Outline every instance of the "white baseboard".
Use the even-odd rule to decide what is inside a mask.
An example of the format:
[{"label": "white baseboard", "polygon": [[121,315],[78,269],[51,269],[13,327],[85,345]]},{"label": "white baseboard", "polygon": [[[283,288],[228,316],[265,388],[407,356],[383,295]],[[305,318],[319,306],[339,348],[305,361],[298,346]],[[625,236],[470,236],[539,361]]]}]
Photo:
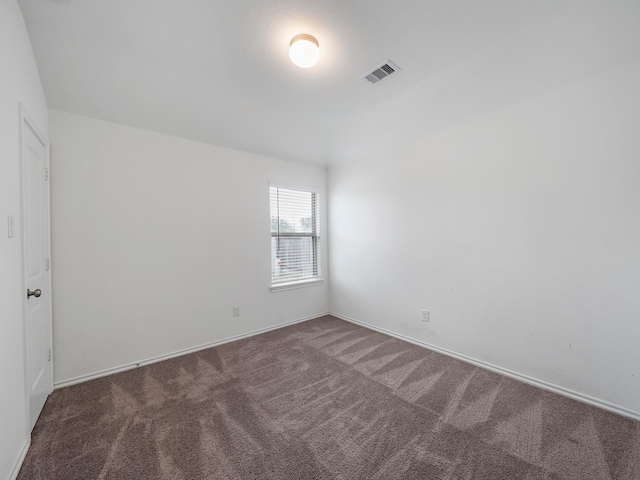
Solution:
[{"label": "white baseboard", "polygon": [[636,420],[640,420],[640,413],[593,397],[522,374],[449,350],[379,327],[331,311],[329,314],[341,319],[361,326],[371,330],[377,331],[408,342],[446,355],[474,365],[515,379],[549,391],[622,415]]},{"label": "white baseboard", "polygon": [[286,322],[272,326],[208,343],[158,356],[133,362],[119,366],[80,376],[54,383],[54,389],[61,388],[88,381],[109,375],[129,370],[154,363],[206,349],[264,333],[298,323],[299,323],[329,314],[329,312],[326,312]]},{"label": "white baseboard", "polygon": [[23,446],[17,461],[11,473],[8,478],[10,480],[14,480],[16,479],[21,468],[27,453],[30,446],[30,436],[25,442]]}]

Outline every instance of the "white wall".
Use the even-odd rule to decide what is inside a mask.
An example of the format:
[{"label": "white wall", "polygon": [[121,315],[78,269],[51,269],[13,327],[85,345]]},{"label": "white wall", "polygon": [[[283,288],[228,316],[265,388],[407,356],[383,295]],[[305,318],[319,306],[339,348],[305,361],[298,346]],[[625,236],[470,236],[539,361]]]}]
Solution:
[{"label": "white wall", "polygon": [[[2,62],[0,69],[0,413],[0,478],[8,478],[16,467],[28,439],[26,422],[24,370],[22,310],[23,287],[22,282],[20,202],[20,135],[19,102],[22,102],[43,135],[47,135],[47,107],[28,36],[19,7],[14,0],[0,2],[0,58]],[[8,238],[7,215],[13,215],[15,219],[16,237]]]},{"label": "white wall", "polygon": [[[329,171],[330,223],[331,312],[364,322],[618,406],[632,415],[640,416],[640,141],[640,61],[582,80],[470,120],[396,144],[396,152],[377,155]],[[420,308],[431,310],[431,323],[420,322]]]},{"label": "white wall", "polygon": [[[54,377],[57,384],[76,378],[299,319],[316,316],[328,312],[328,284],[270,294],[270,232],[268,183],[272,180],[319,187],[324,215],[326,211],[326,169],[277,160],[63,112],[50,110],[54,313]],[[240,305],[241,316],[232,318],[232,306]],[[326,272],[326,240],[322,245]]]}]

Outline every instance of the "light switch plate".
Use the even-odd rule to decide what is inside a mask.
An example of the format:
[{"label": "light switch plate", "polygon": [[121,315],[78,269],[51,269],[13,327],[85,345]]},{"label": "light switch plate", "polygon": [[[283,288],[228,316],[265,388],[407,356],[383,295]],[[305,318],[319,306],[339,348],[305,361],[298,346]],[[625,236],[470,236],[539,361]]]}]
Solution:
[{"label": "light switch plate", "polygon": [[7,214],[8,228],[8,238],[14,238],[15,236],[15,220],[14,216],[9,214],[8,216]]}]

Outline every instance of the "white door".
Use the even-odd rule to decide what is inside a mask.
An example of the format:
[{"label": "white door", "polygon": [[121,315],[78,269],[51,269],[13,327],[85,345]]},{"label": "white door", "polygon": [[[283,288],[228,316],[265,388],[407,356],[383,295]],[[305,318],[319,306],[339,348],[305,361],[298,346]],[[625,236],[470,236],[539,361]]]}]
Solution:
[{"label": "white door", "polygon": [[22,170],[23,206],[22,214],[23,236],[23,254],[25,313],[26,363],[27,391],[30,407],[29,417],[30,431],[34,426],[48,396],[52,390],[51,343],[52,324],[51,315],[51,299],[49,265],[49,224],[48,147],[39,137],[24,116],[22,126]]}]

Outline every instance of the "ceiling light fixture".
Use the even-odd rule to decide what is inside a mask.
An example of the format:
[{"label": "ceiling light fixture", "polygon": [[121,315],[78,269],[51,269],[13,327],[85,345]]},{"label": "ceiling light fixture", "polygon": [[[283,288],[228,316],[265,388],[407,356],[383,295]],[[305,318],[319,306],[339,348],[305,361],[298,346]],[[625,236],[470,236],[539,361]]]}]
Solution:
[{"label": "ceiling light fixture", "polygon": [[315,37],[307,34],[300,34],[293,37],[290,43],[289,56],[292,62],[297,66],[303,68],[309,68],[316,64],[319,58],[319,44]]}]

